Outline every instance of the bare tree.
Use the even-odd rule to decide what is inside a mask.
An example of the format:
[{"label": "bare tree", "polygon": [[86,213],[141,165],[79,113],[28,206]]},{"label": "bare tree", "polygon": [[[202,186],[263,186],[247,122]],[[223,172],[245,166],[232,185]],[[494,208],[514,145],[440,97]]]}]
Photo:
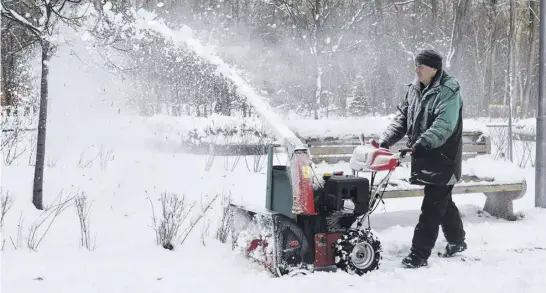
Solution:
[{"label": "bare tree", "polygon": [[41,66],[40,101],[39,112],[37,144],[36,151],[36,159],[32,202],[37,209],[43,210],[43,184],[45,157],[46,145],[46,127],[47,117],[49,61],[54,53],[55,47],[51,42],[50,38],[55,32],[56,24],[60,21],[73,24],[78,18],[61,14],[66,10],[68,10],[81,2],[81,0],[48,0],[24,1],[25,5],[18,6],[19,1],[14,1],[4,0],[0,2],[1,7],[1,16],[10,22],[14,22],[23,27],[29,32],[35,36],[40,43],[41,49],[41,58],[40,62]]},{"label": "bare tree", "polygon": [[1,38],[1,62],[2,66],[1,75],[1,89],[2,97],[1,106],[11,106],[15,107],[14,112],[7,114],[12,115],[18,115],[19,109],[25,102],[31,102],[33,94],[32,88],[25,86],[32,82],[32,77],[30,73],[29,58],[36,48],[37,38],[15,22],[1,22],[2,29]]},{"label": "bare tree", "polygon": [[529,0],[529,11],[523,10],[528,13],[522,17],[528,19],[528,23],[527,27],[528,33],[528,37],[526,41],[528,45],[528,53],[525,55],[527,67],[525,77],[524,87],[522,95],[521,112],[521,117],[531,116],[530,109],[531,90],[533,86],[533,82],[537,71],[537,61],[535,57],[538,50],[538,37],[539,21],[537,18],[536,12],[538,12],[539,5],[538,1]]},{"label": "bare tree", "polygon": [[[311,55],[315,69],[315,91],[313,104],[313,109],[314,119],[319,119],[318,113],[323,95],[324,89],[324,80],[323,75],[326,67],[333,56],[340,52],[355,49],[360,45],[361,41],[352,38],[348,38],[349,32],[353,27],[365,17],[363,11],[368,3],[364,2],[354,7],[348,5],[344,5],[344,1],[340,0],[334,1],[325,1],[319,0],[303,2],[282,0],[276,1],[263,0],[269,4],[274,6],[283,12],[288,16],[296,30],[298,35],[307,47],[305,51]],[[336,18],[336,14],[345,16]],[[334,20],[342,22],[336,24]],[[350,14],[344,13],[350,11]]]},{"label": "bare tree", "polygon": [[485,69],[483,77],[484,94],[483,107],[488,115],[489,113],[489,105],[493,102],[494,86],[495,79],[494,78],[494,70],[495,58],[497,55],[497,46],[499,31],[499,15],[497,7],[497,0],[489,0],[486,5],[486,10],[488,23],[487,25],[488,33],[486,38],[487,42],[484,47],[483,53],[485,57]]},{"label": "bare tree", "polygon": [[[313,116],[328,115],[334,111],[341,115],[346,112],[359,116],[373,113],[390,114],[406,91],[405,84],[412,79],[412,58],[417,51],[431,47],[446,56],[448,72],[456,76],[461,84],[469,117],[487,115],[490,108],[507,107],[511,80],[515,106],[525,108],[520,113],[529,117],[533,109],[527,106],[536,101],[538,42],[538,2],[534,0],[515,1],[515,28],[510,42],[510,0],[486,0],[482,1],[452,0],[407,1],[353,0],[246,0],[203,1],[195,0],[162,1],[163,6],[153,1],[138,0],[127,4],[137,8],[145,7],[155,11],[174,27],[180,24],[188,25],[207,43],[213,43],[224,60],[246,71],[253,86],[266,92],[273,106]],[[198,75],[201,65],[191,75],[172,73],[167,63],[147,72],[154,81],[150,88],[159,103],[173,103],[173,112],[205,116],[217,109],[220,113],[236,104],[214,93],[220,86],[208,88],[211,80]],[[357,115],[350,105],[357,97],[366,108]],[[173,80],[168,76],[158,78],[158,72],[178,77]],[[165,57],[150,63],[159,65]],[[183,103],[184,110],[177,109],[177,103]],[[508,58],[510,49],[514,58]]]},{"label": "bare tree", "polygon": [[463,54],[463,46],[462,40],[465,35],[465,27],[468,23],[467,12],[470,5],[469,0],[458,0],[454,6],[456,11],[451,34],[451,42],[447,60],[448,65],[454,69],[452,70],[458,73],[460,70],[460,65],[459,60]]}]

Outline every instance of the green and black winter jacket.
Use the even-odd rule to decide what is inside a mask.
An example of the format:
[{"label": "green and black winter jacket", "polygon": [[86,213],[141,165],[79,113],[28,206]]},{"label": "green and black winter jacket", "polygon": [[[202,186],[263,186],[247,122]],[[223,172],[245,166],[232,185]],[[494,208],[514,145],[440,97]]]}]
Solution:
[{"label": "green and black winter jacket", "polygon": [[421,83],[417,80],[410,84],[404,100],[399,106],[394,120],[379,139],[390,147],[407,135],[408,139],[407,146],[412,147],[417,143],[425,147],[426,152],[418,157],[412,156],[410,183],[422,185],[426,184],[439,185],[452,185],[459,181],[461,177],[462,151],[462,102],[459,83],[444,71],[440,71],[429,86],[423,89]]}]

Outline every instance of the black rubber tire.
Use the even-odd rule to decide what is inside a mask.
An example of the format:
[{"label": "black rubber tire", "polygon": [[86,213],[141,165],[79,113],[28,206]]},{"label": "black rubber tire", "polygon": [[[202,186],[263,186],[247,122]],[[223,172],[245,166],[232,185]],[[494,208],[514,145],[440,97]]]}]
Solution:
[{"label": "black rubber tire", "polygon": [[[379,268],[381,257],[382,248],[379,239],[368,229],[352,229],[343,234],[343,236],[334,243],[334,250],[335,264],[340,269],[351,274],[356,274],[360,276]],[[366,247],[367,261],[360,265],[352,259],[351,254],[353,250],[358,244],[362,244],[358,247]]]},{"label": "black rubber tire", "polygon": [[305,276],[310,274],[311,272],[309,270],[303,269],[297,269],[287,273],[286,276],[292,277]]}]

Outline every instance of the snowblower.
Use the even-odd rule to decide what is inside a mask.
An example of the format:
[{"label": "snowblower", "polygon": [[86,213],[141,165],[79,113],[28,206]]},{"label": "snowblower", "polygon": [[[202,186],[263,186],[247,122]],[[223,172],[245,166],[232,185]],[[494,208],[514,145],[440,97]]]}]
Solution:
[{"label": "snowblower", "polygon": [[[353,174],[349,175],[342,172],[323,173],[321,179],[314,174],[308,149],[293,135],[285,144],[289,162],[285,165],[273,165],[274,146],[268,147],[268,162],[266,199],[265,208],[257,208],[230,203],[229,208],[229,217],[225,224],[230,228],[232,249],[257,262],[273,275],[278,277],[286,275],[292,276],[317,271],[335,271],[340,269],[349,273],[360,275],[378,269],[381,257],[381,242],[371,231],[369,217],[382,200],[382,196],[391,175],[402,159],[411,149],[401,150],[395,154],[387,149],[380,148],[376,142],[372,140],[367,145],[361,135],[361,145],[354,149],[350,164]],[[388,173],[375,185],[375,181],[377,173],[384,171]],[[370,173],[370,179],[356,175],[357,171]],[[363,222],[368,217],[368,227],[363,227]]]}]

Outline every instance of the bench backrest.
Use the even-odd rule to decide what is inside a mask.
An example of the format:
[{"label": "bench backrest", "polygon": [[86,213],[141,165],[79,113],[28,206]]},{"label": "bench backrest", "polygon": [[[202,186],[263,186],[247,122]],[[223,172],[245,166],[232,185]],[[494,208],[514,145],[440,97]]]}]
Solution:
[{"label": "bench backrest", "polygon": [[[313,138],[309,138],[305,140],[309,148],[314,163],[319,163],[323,162],[330,163],[335,163],[341,161],[348,162],[353,152],[354,148],[360,144],[359,137],[353,137],[340,139],[330,138],[321,139]],[[463,132],[463,159],[472,157],[483,154],[491,154],[491,147],[489,139],[480,132]],[[391,150],[396,151],[406,147],[407,138],[406,137],[390,148]],[[378,137],[371,136],[366,137],[366,141],[372,139],[378,139]],[[405,160],[409,160],[408,156]]]}]

